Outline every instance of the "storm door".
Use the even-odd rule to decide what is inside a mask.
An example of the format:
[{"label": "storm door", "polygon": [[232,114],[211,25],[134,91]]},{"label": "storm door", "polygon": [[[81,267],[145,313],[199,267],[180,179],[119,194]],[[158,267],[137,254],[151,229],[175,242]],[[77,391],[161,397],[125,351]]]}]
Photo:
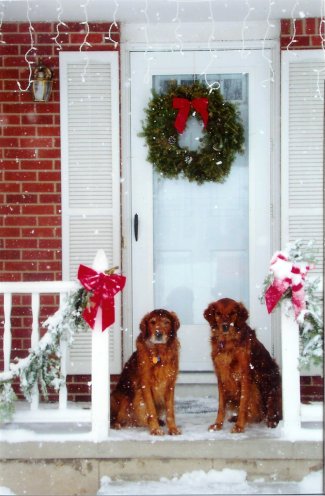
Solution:
[{"label": "storm door", "polygon": [[[251,54],[249,58],[243,59],[238,52],[222,51],[211,65],[210,52],[153,53],[150,67],[143,53],[131,53],[131,97],[132,215],[137,224],[137,233],[133,232],[132,243],[133,289],[133,319],[134,339],[137,334],[138,324],[143,314],[154,308],[165,308],[177,312],[181,322],[179,336],[181,343],[181,372],[207,372],[212,370],[210,355],[209,330],[202,313],[210,302],[223,297],[230,297],[243,302],[250,309],[251,319],[258,328],[260,337],[269,348],[270,342],[269,320],[258,301],[257,287],[261,282],[270,256],[269,179],[269,117],[268,68],[259,52]],[[201,185],[184,179],[166,179],[154,171],[152,165],[146,161],[147,148],[139,133],[152,88],[162,94],[171,83],[190,84],[197,80],[219,87],[224,97],[238,106],[245,129],[245,153],[237,157],[224,184],[207,182]],[[196,150],[203,130],[198,120],[190,118],[179,142],[181,146]],[[203,70],[209,64],[209,73]]]}]

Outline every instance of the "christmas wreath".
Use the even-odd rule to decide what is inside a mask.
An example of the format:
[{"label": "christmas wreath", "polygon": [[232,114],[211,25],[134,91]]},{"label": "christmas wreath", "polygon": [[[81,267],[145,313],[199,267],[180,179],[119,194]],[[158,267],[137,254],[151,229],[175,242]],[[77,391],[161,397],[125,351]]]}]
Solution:
[{"label": "christmas wreath", "polygon": [[[233,103],[225,101],[219,90],[212,91],[200,82],[196,82],[191,85],[172,85],[166,93],[162,94],[153,91],[153,96],[145,110],[146,119],[143,125],[143,132],[139,135],[145,138],[149,150],[147,159],[162,176],[168,178],[185,177],[200,184],[206,181],[222,183],[229,174],[233,162],[237,153],[244,153],[244,128],[237,108]],[[205,128],[198,149],[194,151],[186,147],[181,147],[179,143],[179,135],[183,133],[189,115],[202,120]]]}]

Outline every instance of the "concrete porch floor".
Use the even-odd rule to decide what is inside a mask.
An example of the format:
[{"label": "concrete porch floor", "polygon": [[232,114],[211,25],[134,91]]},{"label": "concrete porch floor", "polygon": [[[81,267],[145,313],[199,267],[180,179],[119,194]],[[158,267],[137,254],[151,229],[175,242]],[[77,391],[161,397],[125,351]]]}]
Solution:
[{"label": "concrete porch floor", "polygon": [[221,432],[208,432],[208,427],[214,420],[217,406],[215,398],[187,399],[182,398],[177,401],[176,419],[182,429],[182,435],[174,437],[167,436],[153,437],[144,429],[130,429],[118,431],[111,431],[108,439],[99,443],[94,443],[89,432],[90,425],[84,424],[73,425],[64,423],[54,425],[44,424],[6,424],[1,430],[0,452],[2,460],[0,464],[0,486],[9,487],[15,494],[38,495],[95,495],[100,486],[100,481],[103,476],[124,480],[158,480],[162,477],[172,478],[194,470],[221,470],[225,468],[239,469],[247,471],[247,480],[263,479],[267,481],[299,481],[308,473],[323,469],[323,451],[322,424],[313,423],[305,424],[295,439],[285,439],[280,424],[277,429],[269,429],[263,425],[249,426],[244,434],[230,434],[231,424],[227,424]]}]

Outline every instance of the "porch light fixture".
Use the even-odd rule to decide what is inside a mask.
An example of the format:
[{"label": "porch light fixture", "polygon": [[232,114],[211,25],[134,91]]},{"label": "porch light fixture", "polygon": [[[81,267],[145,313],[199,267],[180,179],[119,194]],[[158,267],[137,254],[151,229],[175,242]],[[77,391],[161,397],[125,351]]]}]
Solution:
[{"label": "porch light fixture", "polygon": [[41,61],[34,70],[33,76],[34,76],[33,80],[32,89],[33,97],[34,101],[41,102],[47,102],[50,96],[52,88],[52,83],[53,73],[51,69],[45,66]]}]

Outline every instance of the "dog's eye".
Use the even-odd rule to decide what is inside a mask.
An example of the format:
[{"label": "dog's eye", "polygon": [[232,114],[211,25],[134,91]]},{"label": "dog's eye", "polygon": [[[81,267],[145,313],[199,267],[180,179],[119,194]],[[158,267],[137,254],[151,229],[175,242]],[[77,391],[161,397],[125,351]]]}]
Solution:
[{"label": "dog's eye", "polygon": [[221,312],[217,311],[216,310],[215,314],[218,318],[219,317],[221,316]]},{"label": "dog's eye", "polygon": [[166,325],[169,325],[170,323],[171,322],[167,319],[166,319],[162,322]]},{"label": "dog's eye", "polygon": [[154,325],[156,322],[156,318],[155,320],[154,318],[150,320],[150,323]]}]

